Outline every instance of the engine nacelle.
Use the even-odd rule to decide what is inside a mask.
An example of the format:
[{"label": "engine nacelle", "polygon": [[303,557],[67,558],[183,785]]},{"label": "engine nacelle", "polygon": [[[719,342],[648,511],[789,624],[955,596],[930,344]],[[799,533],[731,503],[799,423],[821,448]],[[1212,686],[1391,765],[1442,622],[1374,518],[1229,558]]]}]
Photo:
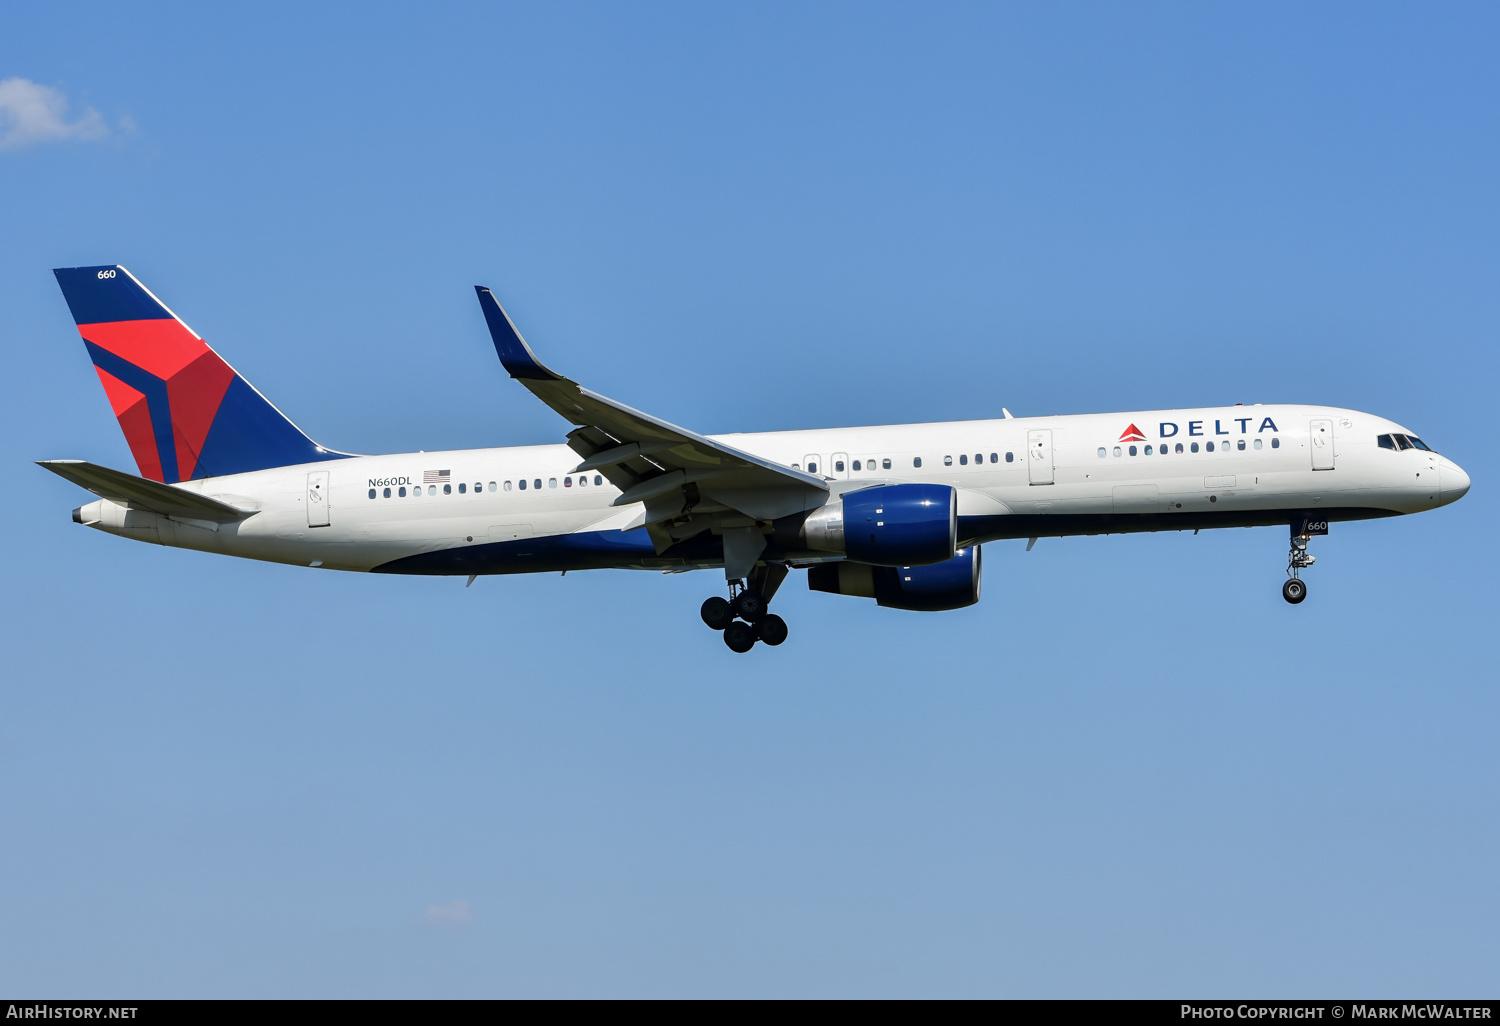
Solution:
[{"label": "engine nacelle", "polygon": [[809,569],[808,583],[810,590],[874,598],[880,606],[919,611],[935,611],[961,608],[979,602],[981,588],[981,547],[972,544],[944,562],[926,565],[890,567],[851,562],[817,564]]},{"label": "engine nacelle", "polygon": [[786,547],[839,553],[861,563],[891,567],[936,564],[952,558],[956,550],[957,524],[957,493],[951,486],[913,483],[872,487],[843,493],[838,501],[799,518],[778,523],[776,541]]}]

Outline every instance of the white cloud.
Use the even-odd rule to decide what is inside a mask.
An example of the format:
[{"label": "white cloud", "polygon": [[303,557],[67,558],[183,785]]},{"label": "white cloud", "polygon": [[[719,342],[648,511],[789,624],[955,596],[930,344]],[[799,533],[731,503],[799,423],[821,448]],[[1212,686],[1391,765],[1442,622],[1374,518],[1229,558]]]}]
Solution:
[{"label": "white cloud", "polygon": [[473,920],[473,913],[468,901],[457,900],[444,904],[427,906],[420,918],[425,925],[436,928],[454,928],[468,926]]},{"label": "white cloud", "polygon": [[99,140],[109,135],[110,131],[101,114],[93,108],[85,108],[71,121],[67,119],[69,102],[65,94],[58,90],[23,78],[14,77],[0,80],[0,150],[15,149],[46,142],[73,140]]}]

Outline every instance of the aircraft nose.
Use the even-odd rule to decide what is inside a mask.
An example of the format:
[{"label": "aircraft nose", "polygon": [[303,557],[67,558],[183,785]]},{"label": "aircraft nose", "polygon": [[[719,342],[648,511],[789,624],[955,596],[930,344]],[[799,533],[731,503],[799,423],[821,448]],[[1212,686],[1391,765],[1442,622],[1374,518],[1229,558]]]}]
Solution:
[{"label": "aircraft nose", "polygon": [[1441,500],[1446,504],[1462,498],[1470,489],[1471,481],[1468,475],[1456,464],[1446,458],[1442,458],[1440,462],[1439,484]]}]

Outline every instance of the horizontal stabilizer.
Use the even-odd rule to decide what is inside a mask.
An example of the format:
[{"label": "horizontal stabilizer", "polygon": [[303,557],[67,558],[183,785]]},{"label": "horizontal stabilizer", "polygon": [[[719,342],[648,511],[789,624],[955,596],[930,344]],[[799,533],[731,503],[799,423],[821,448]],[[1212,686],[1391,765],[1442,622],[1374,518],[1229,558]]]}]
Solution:
[{"label": "horizontal stabilizer", "polygon": [[201,494],[83,461],[71,460],[38,461],[38,465],[110,501],[132,508],[180,518],[225,523],[240,521],[253,514],[255,510],[242,510],[213,498]]}]

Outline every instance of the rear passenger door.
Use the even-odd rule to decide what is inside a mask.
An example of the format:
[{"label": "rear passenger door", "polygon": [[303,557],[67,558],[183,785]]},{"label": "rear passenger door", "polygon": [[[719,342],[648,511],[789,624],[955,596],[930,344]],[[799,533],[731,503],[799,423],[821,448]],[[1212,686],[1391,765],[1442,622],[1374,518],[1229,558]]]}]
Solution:
[{"label": "rear passenger door", "polygon": [[330,475],[328,471],[317,471],[307,474],[306,514],[308,527],[317,527],[328,526],[330,522],[328,493]]},{"label": "rear passenger door", "polygon": [[1050,485],[1054,483],[1054,466],[1052,436],[1051,430],[1033,430],[1028,433],[1028,479],[1030,485]]}]

